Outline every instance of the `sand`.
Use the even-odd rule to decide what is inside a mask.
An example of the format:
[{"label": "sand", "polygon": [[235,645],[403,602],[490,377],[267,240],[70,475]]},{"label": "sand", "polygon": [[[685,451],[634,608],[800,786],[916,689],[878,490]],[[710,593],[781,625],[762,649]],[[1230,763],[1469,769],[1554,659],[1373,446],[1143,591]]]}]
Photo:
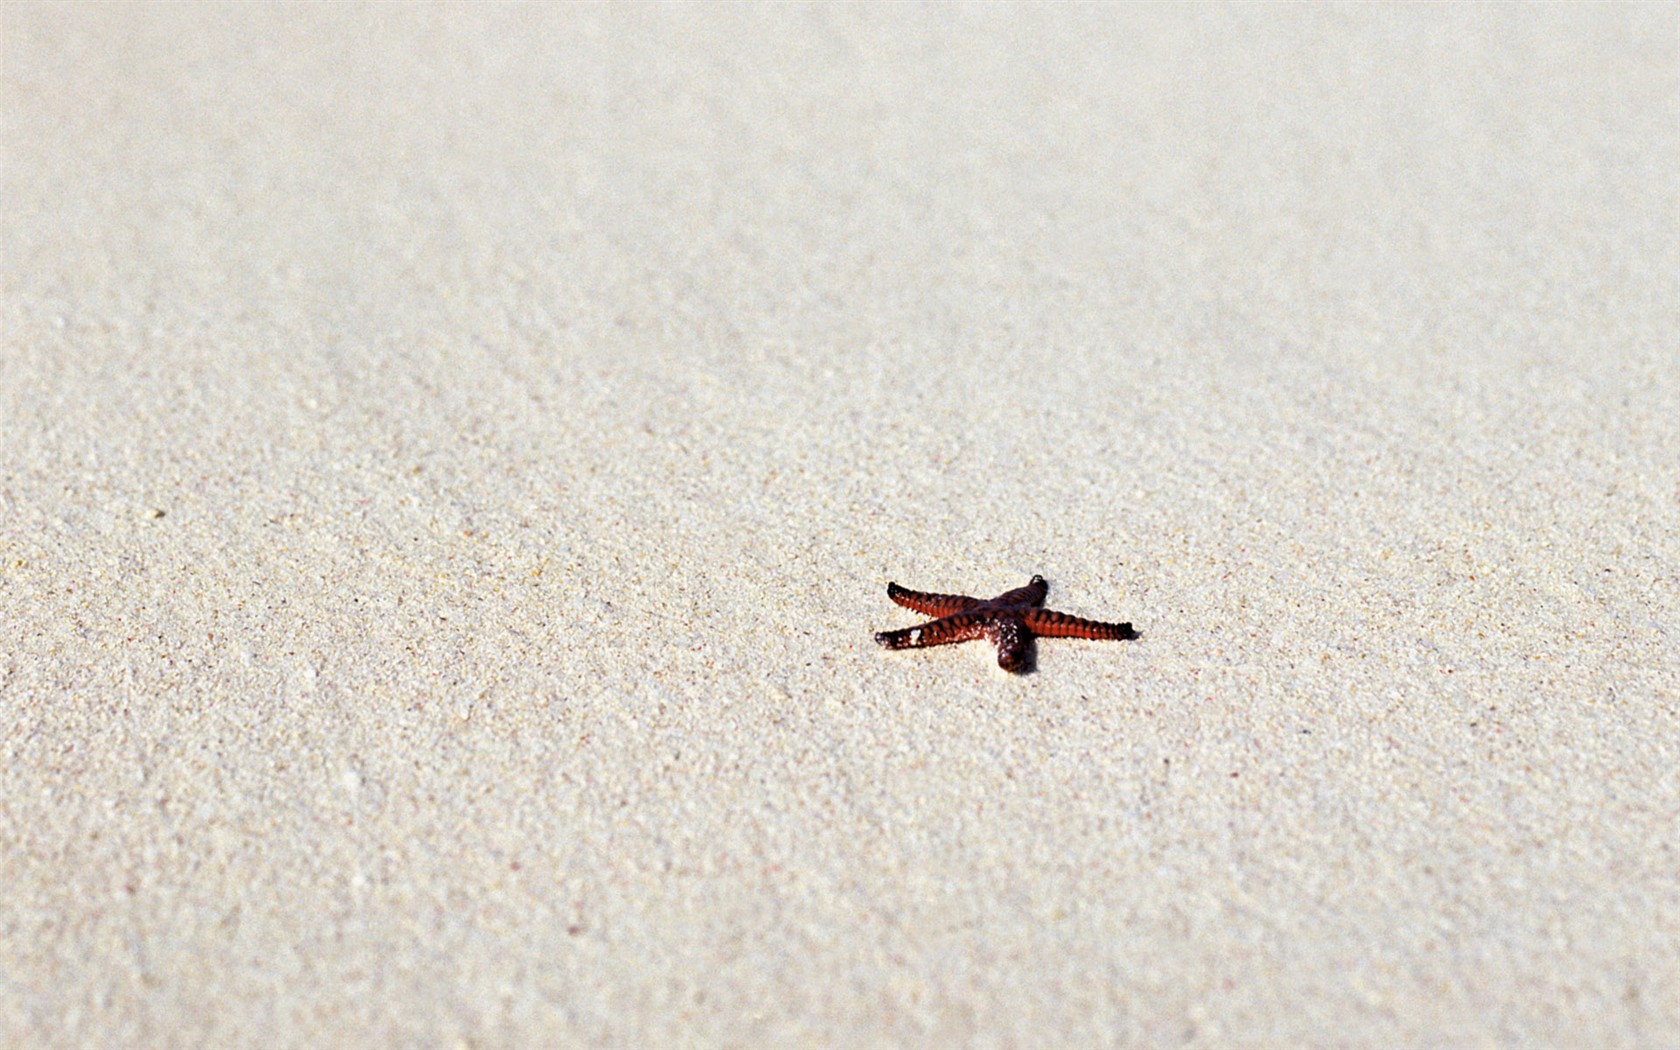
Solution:
[{"label": "sand", "polygon": [[[3,6],[3,332],[0,360],[0,1045],[27,1047],[1408,1045],[1674,1046],[1680,1037],[1680,20],[1673,6],[1444,7],[44,6]],[[1058,610],[1137,625],[1136,642],[1042,641],[1034,674],[1007,675],[983,643],[887,654],[871,633],[920,621],[886,600],[886,583],[991,596],[1039,573]]]}]

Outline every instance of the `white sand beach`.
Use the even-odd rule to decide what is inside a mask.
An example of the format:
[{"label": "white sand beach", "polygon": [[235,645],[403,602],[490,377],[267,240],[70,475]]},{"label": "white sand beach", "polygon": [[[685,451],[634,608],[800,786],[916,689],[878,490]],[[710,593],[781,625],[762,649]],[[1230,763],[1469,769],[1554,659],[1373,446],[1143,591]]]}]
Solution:
[{"label": "white sand beach", "polygon": [[[3,1047],[757,1046],[1675,1046],[1680,1037],[1680,19],[1675,5],[1373,7],[14,5],[0,7],[0,1037]],[[887,601],[886,584],[990,597],[1038,575],[1063,613],[1135,624],[1137,641],[1040,640],[1032,673],[1007,674],[986,642],[886,653],[871,635],[927,620]]]}]

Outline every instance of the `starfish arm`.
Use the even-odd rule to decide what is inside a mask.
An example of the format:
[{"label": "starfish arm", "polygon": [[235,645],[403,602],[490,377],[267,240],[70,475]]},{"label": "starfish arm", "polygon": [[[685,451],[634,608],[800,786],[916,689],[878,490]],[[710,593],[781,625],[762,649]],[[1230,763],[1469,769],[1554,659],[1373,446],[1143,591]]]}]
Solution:
[{"label": "starfish arm", "polygon": [[985,633],[986,622],[981,616],[956,614],[917,627],[876,633],[875,639],[881,646],[890,649],[918,648],[956,643],[982,637]]},{"label": "starfish arm", "polygon": [[996,646],[998,665],[1009,672],[1020,672],[1026,670],[1030,661],[1029,657],[1032,635],[1022,619],[1011,617],[993,617],[985,624],[985,635]]},{"label": "starfish arm", "polygon": [[1047,592],[1047,584],[1042,576],[1036,574],[1028,585],[1008,591],[993,599],[990,604],[1005,606],[1039,606],[1044,602]]},{"label": "starfish arm", "polygon": [[981,604],[981,600],[966,596],[911,591],[889,582],[888,595],[891,600],[900,605],[929,616],[945,616],[964,611]]},{"label": "starfish arm", "polygon": [[1099,640],[1131,640],[1139,636],[1130,623],[1108,623],[1084,619],[1045,609],[1031,609],[1022,614],[1027,626],[1035,635],[1050,637],[1066,637]]}]

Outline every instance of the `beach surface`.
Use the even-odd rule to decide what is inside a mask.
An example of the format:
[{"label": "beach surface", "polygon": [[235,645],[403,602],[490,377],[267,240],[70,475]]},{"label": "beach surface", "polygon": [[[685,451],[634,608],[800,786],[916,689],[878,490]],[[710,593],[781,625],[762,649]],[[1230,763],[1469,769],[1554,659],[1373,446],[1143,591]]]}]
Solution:
[{"label": "beach surface", "polygon": [[[0,26],[0,1045],[23,1047],[1436,1045],[1673,1047],[1680,1038],[1680,20],[1673,5],[1383,7],[3,5]],[[1136,641],[1040,640],[1032,673],[1006,674],[986,642],[886,653],[871,636],[925,621],[887,600],[887,584],[989,597],[1044,575],[1052,609],[1136,625]]]}]

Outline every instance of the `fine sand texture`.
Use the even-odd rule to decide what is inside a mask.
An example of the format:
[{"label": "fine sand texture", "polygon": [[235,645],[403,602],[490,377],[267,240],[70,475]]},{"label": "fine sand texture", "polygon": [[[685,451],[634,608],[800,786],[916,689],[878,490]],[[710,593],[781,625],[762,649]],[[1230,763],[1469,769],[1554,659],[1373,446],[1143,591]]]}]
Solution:
[{"label": "fine sand texture", "polygon": [[[8,1047],[763,1046],[1644,1046],[1680,1044],[1680,14],[1669,6],[32,5],[0,4],[0,1044]],[[991,597],[1038,575],[1061,612],[1136,625],[1136,641],[1041,640],[1032,673],[1007,674],[986,642],[887,653],[872,635],[925,620],[887,600],[886,584]]]}]

